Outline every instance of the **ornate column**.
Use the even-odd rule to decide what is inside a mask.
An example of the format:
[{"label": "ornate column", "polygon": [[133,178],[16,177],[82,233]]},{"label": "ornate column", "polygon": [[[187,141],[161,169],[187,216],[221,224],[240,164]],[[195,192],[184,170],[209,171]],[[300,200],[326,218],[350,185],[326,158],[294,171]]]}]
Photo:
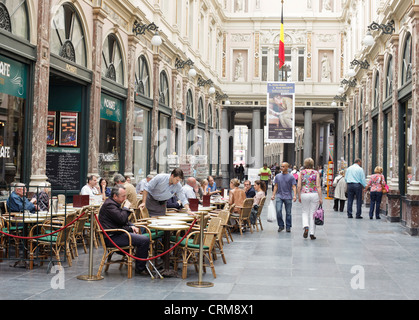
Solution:
[{"label": "ornate column", "polygon": [[261,110],[259,109],[255,109],[254,107],[253,111],[252,128],[252,144],[254,152],[254,168],[260,168],[263,166],[263,162],[264,156],[263,158],[264,148],[264,142],[263,129],[261,126]]},{"label": "ornate column", "polygon": [[221,168],[222,184],[222,188],[229,188],[229,184],[230,176],[229,169],[230,147],[229,120],[228,113],[228,109],[225,107],[222,108],[221,123],[221,153]]},{"label": "ornate column", "polygon": [[[392,139],[392,157],[393,161],[391,181],[388,181],[389,188],[389,192],[387,196],[388,200],[388,207],[387,220],[391,222],[400,222],[400,210],[401,206],[399,184],[399,159],[398,155],[399,151],[398,137],[399,133],[399,115],[398,108],[399,110],[398,97],[398,90],[393,90],[392,99],[392,124],[393,128]],[[393,34],[390,39],[390,42],[393,59],[393,83],[398,85],[399,71],[399,34]]]},{"label": "ornate column", "polygon": [[43,182],[47,181],[46,170],[46,148],[47,124],[48,106],[49,84],[50,62],[50,24],[51,0],[40,0],[38,5],[37,46],[37,59],[34,72],[34,87],[33,120],[32,153],[32,159],[30,183],[31,186],[36,186]]},{"label": "ornate column", "polygon": [[92,45],[93,43],[92,52],[92,68],[93,72],[92,77],[92,83],[90,99],[89,133],[89,138],[88,171],[88,175],[94,174],[98,176],[99,144],[100,113],[101,99],[101,86],[102,72],[101,68],[102,58],[103,36],[103,28],[104,20],[108,14],[100,7],[93,7],[93,34]]},{"label": "ornate column", "polygon": [[312,140],[312,109],[305,109],[304,112],[304,155],[303,164],[305,159],[313,156],[312,153],[312,149],[313,145]]},{"label": "ornate column", "polygon": [[153,108],[151,112],[152,113],[151,118],[151,141],[150,164],[151,174],[157,174],[157,165],[156,152],[158,144],[158,138],[159,112],[159,100],[160,70],[160,66],[161,58],[157,51],[153,56]]},{"label": "ornate column", "polygon": [[407,191],[406,199],[403,199],[403,210],[406,210],[406,227],[408,232],[412,235],[419,235],[419,172],[418,168],[419,162],[419,140],[418,136],[419,132],[418,128],[419,124],[419,112],[418,108],[419,102],[419,74],[418,76],[419,69],[418,65],[419,61],[419,5],[414,5],[408,14],[411,19],[412,29],[412,97],[413,101],[412,116],[412,172],[413,176],[408,188]]},{"label": "ornate column", "polygon": [[136,46],[139,42],[138,38],[134,35],[128,35],[128,64],[127,68],[128,76],[128,96],[126,104],[126,117],[125,140],[125,169],[124,175],[133,177],[133,143],[134,121],[135,99],[135,76],[136,54]]}]

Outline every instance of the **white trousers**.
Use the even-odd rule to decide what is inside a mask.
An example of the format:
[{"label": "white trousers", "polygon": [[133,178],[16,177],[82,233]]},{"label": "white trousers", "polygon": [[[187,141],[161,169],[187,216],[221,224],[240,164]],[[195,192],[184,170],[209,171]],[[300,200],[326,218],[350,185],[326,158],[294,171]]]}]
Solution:
[{"label": "white trousers", "polygon": [[301,193],[302,213],[302,222],[303,228],[308,227],[309,227],[309,232],[310,236],[315,234],[316,227],[314,223],[314,216],[313,218],[314,212],[318,209],[319,203],[319,196],[317,192],[313,193]]}]

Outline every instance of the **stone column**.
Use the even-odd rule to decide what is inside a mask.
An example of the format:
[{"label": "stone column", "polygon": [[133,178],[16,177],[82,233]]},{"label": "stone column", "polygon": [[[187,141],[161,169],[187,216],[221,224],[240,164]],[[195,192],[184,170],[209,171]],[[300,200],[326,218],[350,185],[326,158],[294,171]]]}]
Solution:
[{"label": "stone column", "polygon": [[221,168],[222,184],[222,188],[229,188],[229,184],[230,176],[229,169],[230,147],[229,120],[228,113],[228,109],[224,106],[222,110],[221,123]]},{"label": "stone column", "polygon": [[153,106],[151,119],[151,141],[150,164],[151,174],[157,175],[157,165],[156,152],[158,144],[158,139],[159,113],[159,102],[160,68],[161,56],[156,52],[153,56],[153,88]]},{"label": "stone column", "polygon": [[304,159],[302,160],[303,164],[306,158],[312,158],[312,149],[313,145],[312,140],[312,109],[305,109],[304,114]]},{"label": "stone column", "polygon": [[37,186],[41,183],[47,181],[46,170],[46,147],[47,125],[48,105],[49,85],[50,63],[50,25],[51,0],[40,0],[38,6],[38,14],[37,18],[38,22],[37,29],[37,59],[34,72],[34,85],[33,120],[32,153],[30,186]]},{"label": "stone column", "polygon": [[93,7],[93,37],[92,41],[93,45],[92,56],[92,82],[90,100],[89,131],[88,176],[93,174],[98,175],[99,145],[99,139],[101,95],[101,86],[102,72],[101,67],[102,59],[103,37],[103,28],[104,20],[108,14],[100,7]]},{"label": "stone column", "polygon": [[[334,142],[335,140],[335,146],[336,160],[340,160],[345,157],[344,156],[344,142],[343,135],[344,137],[343,128],[343,111],[339,109],[335,115],[335,137]],[[337,166],[337,162],[335,165],[335,172],[337,167]]]},{"label": "stone column", "polygon": [[403,206],[406,210],[406,228],[410,235],[419,235],[419,172],[418,168],[419,164],[419,140],[418,136],[419,132],[418,128],[419,124],[419,113],[418,109],[419,99],[419,77],[418,75],[419,69],[418,65],[419,61],[419,5],[413,5],[408,15],[412,20],[412,98],[413,102],[412,115],[412,172],[413,176],[407,191],[406,199],[403,200]]},{"label": "stone column", "polygon": [[[388,200],[388,207],[387,220],[391,222],[400,222],[400,211],[401,205],[400,201],[399,178],[399,156],[398,158],[399,148],[398,140],[399,132],[399,113],[398,94],[397,90],[393,90],[392,101],[392,124],[393,128],[392,139],[392,161],[393,159],[392,176],[391,181],[388,181],[389,188],[390,190],[387,196]],[[397,85],[399,76],[399,34],[393,34],[390,39],[391,48],[393,60],[393,83]]]},{"label": "stone column", "polygon": [[252,130],[252,144],[254,152],[253,156],[254,156],[255,163],[254,164],[254,168],[261,168],[263,165],[263,159],[264,145],[263,128],[261,128],[261,110],[259,109],[253,109]]},{"label": "stone column", "polygon": [[126,104],[126,113],[125,146],[125,170],[124,175],[132,177],[134,176],[133,171],[133,142],[135,99],[135,76],[136,54],[136,46],[139,42],[138,38],[133,35],[129,35],[128,42],[128,65],[127,69],[128,75],[128,96]]}]

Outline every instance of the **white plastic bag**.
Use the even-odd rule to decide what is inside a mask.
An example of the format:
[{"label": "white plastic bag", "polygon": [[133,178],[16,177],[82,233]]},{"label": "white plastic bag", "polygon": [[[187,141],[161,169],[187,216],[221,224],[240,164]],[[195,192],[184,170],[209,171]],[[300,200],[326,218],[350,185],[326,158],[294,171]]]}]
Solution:
[{"label": "white plastic bag", "polygon": [[268,212],[267,221],[270,222],[275,222],[276,220],[276,207],[274,201],[271,200],[269,205],[268,208]]}]

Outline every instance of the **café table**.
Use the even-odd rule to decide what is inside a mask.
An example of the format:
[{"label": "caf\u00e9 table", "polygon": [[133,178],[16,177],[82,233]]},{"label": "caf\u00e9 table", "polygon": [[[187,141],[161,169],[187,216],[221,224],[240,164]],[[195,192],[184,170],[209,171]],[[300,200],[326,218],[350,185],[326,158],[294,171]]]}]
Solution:
[{"label": "caf\u00e9 table", "polygon": [[[176,231],[183,230],[187,230],[191,227],[185,223],[187,222],[181,221],[181,223],[175,221],[169,220],[160,219],[157,221],[163,221],[166,223],[155,223],[151,220],[149,220],[148,228],[157,230],[164,231],[163,241],[164,251],[168,251],[170,248],[170,236],[171,232]],[[177,271],[170,269],[170,258],[168,253],[163,256],[163,270],[161,273],[162,276],[171,277],[178,277]]]}]

